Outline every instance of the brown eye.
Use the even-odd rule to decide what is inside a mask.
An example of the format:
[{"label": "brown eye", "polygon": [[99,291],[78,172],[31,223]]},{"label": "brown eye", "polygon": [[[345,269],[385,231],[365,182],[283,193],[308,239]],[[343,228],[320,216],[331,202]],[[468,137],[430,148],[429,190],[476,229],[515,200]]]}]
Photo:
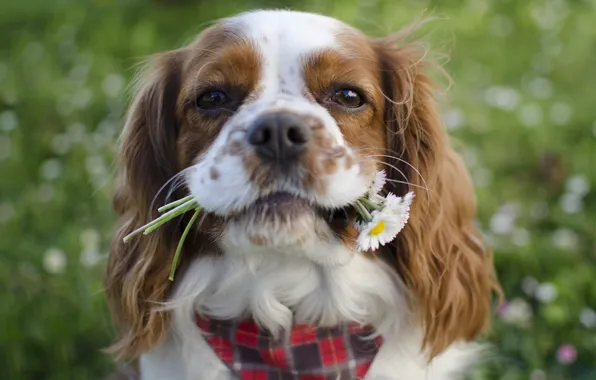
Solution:
[{"label": "brown eye", "polygon": [[363,105],[364,102],[361,95],[357,92],[351,89],[343,89],[336,91],[332,97],[333,101],[345,107],[350,108],[357,108]]},{"label": "brown eye", "polygon": [[213,110],[221,107],[227,103],[229,99],[226,94],[221,91],[215,90],[210,90],[203,93],[197,98],[196,103],[198,107],[204,110]]}]

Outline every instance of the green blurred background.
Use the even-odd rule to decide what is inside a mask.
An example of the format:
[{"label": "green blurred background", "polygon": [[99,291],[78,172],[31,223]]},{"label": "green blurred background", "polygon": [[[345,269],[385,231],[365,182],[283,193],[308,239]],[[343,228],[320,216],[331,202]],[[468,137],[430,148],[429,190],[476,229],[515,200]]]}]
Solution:
[{"label": "green blurred background", "polygon": [[476,379],[596,379],[596,0],[528,0],[454,0],[432,1],[394,0],[280,1],[4,0],[0,6],[0,292],[0,379],[101,379],[114,369],[114,363],[99,351],[115,334],[106,310],[100,281],[113,229],[113,216],[108,199],[113,177],[114,149],[127,99],[126,88],[137,64],[147,54],[180,46],[212,19],[259,7],[285,7],[329,14],[350,23],[373,35],[384,35],[426,15],[441,16],[425,30],[432,47],[452,57],[445,65],[454,78],[444,109],[445,121],[472,173],[479,196],[479,222],[496,251],[495,260],[508,302],[495,312],[494,328],[488,337],[496,346],[495,355],[472,377]]}]

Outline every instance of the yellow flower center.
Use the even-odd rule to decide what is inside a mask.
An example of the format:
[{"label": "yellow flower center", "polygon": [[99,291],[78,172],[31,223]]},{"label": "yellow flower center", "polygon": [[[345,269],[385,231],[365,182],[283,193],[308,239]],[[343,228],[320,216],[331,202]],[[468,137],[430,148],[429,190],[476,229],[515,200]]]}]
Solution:
[{"label": "yellow flower center", "polygon": [[381,221],[375,225],[370,231],[370,235],[372,236],[376,236],[382,233],[385,229],[385,222],[383,221]]}]

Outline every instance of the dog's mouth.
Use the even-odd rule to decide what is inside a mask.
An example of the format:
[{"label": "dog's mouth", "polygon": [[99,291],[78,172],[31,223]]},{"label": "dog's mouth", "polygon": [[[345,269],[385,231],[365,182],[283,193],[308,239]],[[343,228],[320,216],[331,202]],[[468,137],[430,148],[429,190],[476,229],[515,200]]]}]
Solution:
[{"label": "dog's mouth", "polygon": [[290,220],[305,215],[310,215],[318,217],[324,220],[330,225],[337,226],[347,225],[349,220],[350,210],[350,206],[346,205],[345,207],[333,209],[324,208],[303,197],[298,196],[287,192],[273,192],[258,199],[235,217],[248,216],[252,217],[254,221]]}]

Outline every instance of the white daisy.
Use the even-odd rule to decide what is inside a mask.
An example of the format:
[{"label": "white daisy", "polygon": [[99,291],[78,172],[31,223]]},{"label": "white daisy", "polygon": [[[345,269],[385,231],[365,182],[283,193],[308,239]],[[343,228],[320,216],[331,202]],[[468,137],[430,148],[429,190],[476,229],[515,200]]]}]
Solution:
[{"label": "white daisy", "polygon": [[376,173],[374,181],[371,186],[369,190],[369,197],[371,200],[380,193],[386,182],[386,176],[387,178],[386,172],[385,170],[381,170]]},{"label": "white daisy", "polygon": [[388,193],[384,200],[383,205],[384,205],[383,212],[386,212],[397,215],[404,215],[409,213],[409,209],[414,197],[415,196],[413,192],[408,192],[405,196],[401,197],[397,196],[392,193]]},{"label": "white daisy", "polygon": [[391,242],[401,230],[405,224],[399,216],[376,210],[372,212],[373,220],[367,223],[359,223],[359,234],[357,238],[357,243],[359,251],[376,250],[381,246]]},{"label": "white daisy", "polygon": [[402,197],[398,197],[390,192],[383,200],[383,209],[371,211],[372,219],[370,222],[358,222],[355,227],[359,230],[359,235],[357,239],[358,249],[362,251],[373,250],[394,240],[397,235],[405,226],[409,218],[409,209],[415,194],[411,192]]}]

